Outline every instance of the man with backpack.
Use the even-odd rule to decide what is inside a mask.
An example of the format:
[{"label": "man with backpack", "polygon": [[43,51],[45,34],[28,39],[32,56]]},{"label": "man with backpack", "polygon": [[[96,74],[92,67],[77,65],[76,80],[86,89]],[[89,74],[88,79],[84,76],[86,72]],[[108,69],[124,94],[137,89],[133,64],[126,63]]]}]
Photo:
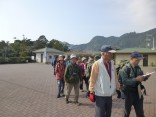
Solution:
[{"label": "man with backpack", "polygon": [[143,59],[143,57],[140,53],[136,52],[132,52],[134,53],[131,53],[131,58],[129,62],[125,65],[124,66],[119,72],[119,74],[122,80],[124,95],[125,93],[125,102],[124,113],[124,117],[129,117],[132,105],[133,105],[135,110],[136,114],[137,117],[146,117],[144,116],[143,105],[143,97],[142,93],[144,89],[144,86],[142,84],[143,81],[147,80],[150,76],[151,75],[143,76],[143,72],[139,66],[139,62]]},{"label": "man with backpack", "polygon": [[75,94],[74,103],[79,105],[78,99],[79,97],[79,87],[80,81],[82,81],[81,75],[81,71],[80,68],[76,63],[76,55],[72,54],[70,57],[70,64],[66,67],[64,77],[65,79],[67,92],[66,93],[66,101],[67,105],[69,102],[69,98],[72,88],[74,87]]}]

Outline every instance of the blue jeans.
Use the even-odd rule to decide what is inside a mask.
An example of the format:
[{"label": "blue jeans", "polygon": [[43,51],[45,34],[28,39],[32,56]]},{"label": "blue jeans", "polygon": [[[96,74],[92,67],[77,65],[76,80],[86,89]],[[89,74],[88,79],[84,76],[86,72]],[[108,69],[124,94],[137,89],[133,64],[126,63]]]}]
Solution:
[{"label": "blue jeans", "polygon": [[58,88],[58,95],[65,93],[64,92],[64,79],[60,79],[62,80],[57,80]]},{"label": "blue jeans", "polygon": [[95,112],[96,110],[95,117],[111,117],[112,102],[112,97],[111,96],[109,97],[96,96],[95,107]]}]

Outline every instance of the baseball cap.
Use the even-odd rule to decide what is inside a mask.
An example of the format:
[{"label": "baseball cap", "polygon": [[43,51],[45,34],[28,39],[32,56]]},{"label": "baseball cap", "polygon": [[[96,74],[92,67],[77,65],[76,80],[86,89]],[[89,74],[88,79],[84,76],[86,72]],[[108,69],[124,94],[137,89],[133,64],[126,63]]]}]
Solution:
[{"label": "baseball cap", "polygon": [[75,54],[71,54],[70,57],[70,59],[75,58],[76,58],[76,55]]},{"label": "baseball cap", "polygon": [[131,58],[133,58],[140,59],[140,60],[144,58],[142,55],[143,54],[139,54],[141,53],[134,51],[136,52],[132,52],[131,54]]},{"label": "baseball cap", "polygon": [[103,45],[101,48],[101,52],[106,52],[115,53],[116,51],[109,45]]}]

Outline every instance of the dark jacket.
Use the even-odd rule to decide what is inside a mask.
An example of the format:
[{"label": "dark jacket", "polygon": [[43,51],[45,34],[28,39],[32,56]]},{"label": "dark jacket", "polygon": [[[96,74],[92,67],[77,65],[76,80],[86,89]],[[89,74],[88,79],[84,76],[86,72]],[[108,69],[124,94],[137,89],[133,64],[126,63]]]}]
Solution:
[{"label": "dark jacket", "polygon": [[70,64],[66,67],[64,77],[66,82],[69,83],[78,83],[82,80],[81,76],[81,72],[80,67],[76,64]]},{"label": "dark jacket", "polygon": [[129,63],[125,65],[119,72],[119,77],[121,77],[123,86],[124,86],[128,89],[130,90],[128,91],[137,91],[137,88],[138,84],[141,84],[141,88],[142,87],[144,86],[140,83],[142,82],[137,81],[136,78],[138,76],[143,75],[143,72],[139,66],[133,67],[133,65]]}]

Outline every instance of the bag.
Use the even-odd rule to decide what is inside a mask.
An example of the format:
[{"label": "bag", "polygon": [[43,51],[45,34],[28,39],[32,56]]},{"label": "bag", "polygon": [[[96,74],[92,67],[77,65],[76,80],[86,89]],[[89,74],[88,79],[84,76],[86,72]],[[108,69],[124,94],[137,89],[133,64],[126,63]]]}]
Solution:
[{"label": "bag", "polygon": [[91,102],[95,102],[95,94],[94,93],[90,93],[89,96],[89,98]]},{"label": "bag", "polygon": [[87,78],[90,77],[91,72],[92,64],[88,63],[85,71],[85,75]]},{"label": "bag", "polygon": [[[118,79],[121,89],[122,90],[116,90],[117,94],[117,98],[120,98],[125,99],[125,95],[123,94],[126,94],[126,89],[123,87],[122,78],[119,74],[119,72],[125,65],[129,63],[129,61],[127,60],[121,60],[119,63],[119,64],[116,69],[117,75],[118,75]],[[130,75],[131,69],[128,69],[128,73],[127,71],[128,77]]]},{"label": "bag", "polygon": [[117,75],[119,74],[120,69],[122,69],[125,65],[129,63],[129,61],[127,60],[121,60],[118,65],[116,69]]}]

